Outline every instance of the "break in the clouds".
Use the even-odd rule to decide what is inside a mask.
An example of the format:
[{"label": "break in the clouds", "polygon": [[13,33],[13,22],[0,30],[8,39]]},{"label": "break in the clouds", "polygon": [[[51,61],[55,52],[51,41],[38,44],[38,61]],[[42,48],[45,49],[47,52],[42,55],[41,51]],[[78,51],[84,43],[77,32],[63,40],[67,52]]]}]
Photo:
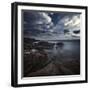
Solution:
[{"label": "break in the clouds", "polygon": [[80,36],[80,19],[81,21],[80,16],[82,14],[78,13],[64,12],[47,12],[31,11],[23,11],[23,16],[24,32],[32,37],[34,37],[40,39],[61,39],[59,40],[64,39],[76,39],[78,38],[79,40]]}]

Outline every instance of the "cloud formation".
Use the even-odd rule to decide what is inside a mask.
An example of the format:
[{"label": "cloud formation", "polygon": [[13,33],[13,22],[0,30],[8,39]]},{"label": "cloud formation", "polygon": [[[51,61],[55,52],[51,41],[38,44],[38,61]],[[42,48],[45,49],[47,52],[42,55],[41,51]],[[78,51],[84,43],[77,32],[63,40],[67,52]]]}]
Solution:
[{"label": "cloud formation", "polygon": [[29,11],[25,12],[24,13],[24,20],[25,24],[24,22],[25,26],[26,24],[25,29],[27,28],[28,30],[33,29],[42,30],[45,31],[43,30],[48,30],[49,28],[53,26],[52,18],[49,16],[48,15],[48,14],[44,12],[39,12],[31,11],[27,12]]},{"label": "cloud formation", "polygon": [[70,15],[72,14],[63,16],[63,18],[60,18],[57,23],[54,27],[52,31],[55,32],[62,33],[60,34],[64,33],[64,30],[67,30],[68,34],[67,32],[68,36],[74,36],[79,37],[80,35],[80,33],[76,34],[73,32],[79,30],[80,32],[80,14],[74,14]]},{"label": "cloud formation", "polygon": [[[27,32],[28,30],[29,36],[30,36],[43,39],[75,39],[75,38],[80,36],[81,35],[73,32],[79,30],[80,30],[80,12],[78,15],[78,13],[62,12],[47,12],[31,11],[24,11],[24,16],[23,14],[24,20],[24,32]],[[67,32],[64,36],[64,30],[68,30],[69,31],[69,35]],[[76,37],[73,37],[74,36]]]},{"label": "cloud formation", "polygon": [[80,29],[80,15],[75,15],[73,16],[71,17],[73,18],[68,17],[68,20],[66,17],[66,22],[65,20],[64,25],[65,29],[76,30]]}]

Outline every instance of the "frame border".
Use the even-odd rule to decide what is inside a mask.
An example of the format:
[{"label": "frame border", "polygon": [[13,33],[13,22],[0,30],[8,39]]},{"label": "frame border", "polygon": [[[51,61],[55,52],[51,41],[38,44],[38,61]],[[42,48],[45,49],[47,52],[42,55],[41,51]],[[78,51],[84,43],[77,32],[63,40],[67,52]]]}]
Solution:
[{"label": "frame border", "polygon": [[[88,7],[86,6],[80,6],[66,5],[62,5],[50,4],[36,3],[32,3],[24,2],[26,3],[22,2],[13,2],[15,3],[11,3],[11,86],[16,87],[32,86],[36,86],[47,85],[54,85],[63,84],[67,84],[82,83],[87,83],[88,81],[88,59],[87,61],[88,57],[87,59],[88,55],[88,49],[87,51],[88,47]],[[80,9],[84,9],[85,11],[85,27],[86,25],[85,30],[86,30],[85,33],[85,39],[86,37],[85,42],[85,80],[73,81],[56,82],[42,83],[26,84],[19,84],[17,83],[18,79],[18,32],[17,34],[18,30],[17,32],[18,24],[18,7],[19,5],[30,6],[30,5],[33,6],[40,6],[38,7],[42,6],[47,7],[51,7],[60,8],[58,7],[67,8]]]}]

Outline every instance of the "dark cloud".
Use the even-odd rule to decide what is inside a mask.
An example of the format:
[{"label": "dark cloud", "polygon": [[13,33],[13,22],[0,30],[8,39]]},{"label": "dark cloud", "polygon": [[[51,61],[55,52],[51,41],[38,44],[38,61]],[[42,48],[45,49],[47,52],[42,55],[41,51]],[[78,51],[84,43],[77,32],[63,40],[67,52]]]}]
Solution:
[{"label": "dark cloud", "polygon": [[69,37],[70,39],[73,33],[73,31],[78,30],[80,30],[80,13],[63,12],[48,12],[32,11],[23,11],[23,26],[25,34],[27,31],[31,36],[35,37],[48,38],[46,39],[54,37],[52,38],[65,38],[64,31],[64,30],[68,30],[70,33],[69,32]]},{"label": "dark cloud", "polygon": [[53,23],[51,17],[47,15],[49,14],[42,12],[29,11],[25,11],[24,13],[23,11],[24,22],[24,26],[25,30],[27,27],[29,31],[30,28],[37,28],[37,30],[45,30],[53,26]]}]

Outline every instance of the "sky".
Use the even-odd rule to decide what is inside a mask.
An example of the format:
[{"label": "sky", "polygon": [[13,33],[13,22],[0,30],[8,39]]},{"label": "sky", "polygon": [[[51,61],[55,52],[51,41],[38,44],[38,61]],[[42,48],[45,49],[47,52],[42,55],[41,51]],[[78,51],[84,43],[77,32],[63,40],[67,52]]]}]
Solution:
[{"label": "sky", "polygon": [[62,40],[66,39],[64,40],[68,39],[66,40],[71,39],[69,40],[74,39],[80,39],[80,21],[81,23],[80,15],[81,15],[80,13],[70,12],[52,12],[48,11],[50,12],[42,11],[43,12],[39,11],[36,11],[24,10],[22,15],[23,19],[23,24],[24,36],[33,38],[38,39],[49,40],[47,39],[54,40]]}]

